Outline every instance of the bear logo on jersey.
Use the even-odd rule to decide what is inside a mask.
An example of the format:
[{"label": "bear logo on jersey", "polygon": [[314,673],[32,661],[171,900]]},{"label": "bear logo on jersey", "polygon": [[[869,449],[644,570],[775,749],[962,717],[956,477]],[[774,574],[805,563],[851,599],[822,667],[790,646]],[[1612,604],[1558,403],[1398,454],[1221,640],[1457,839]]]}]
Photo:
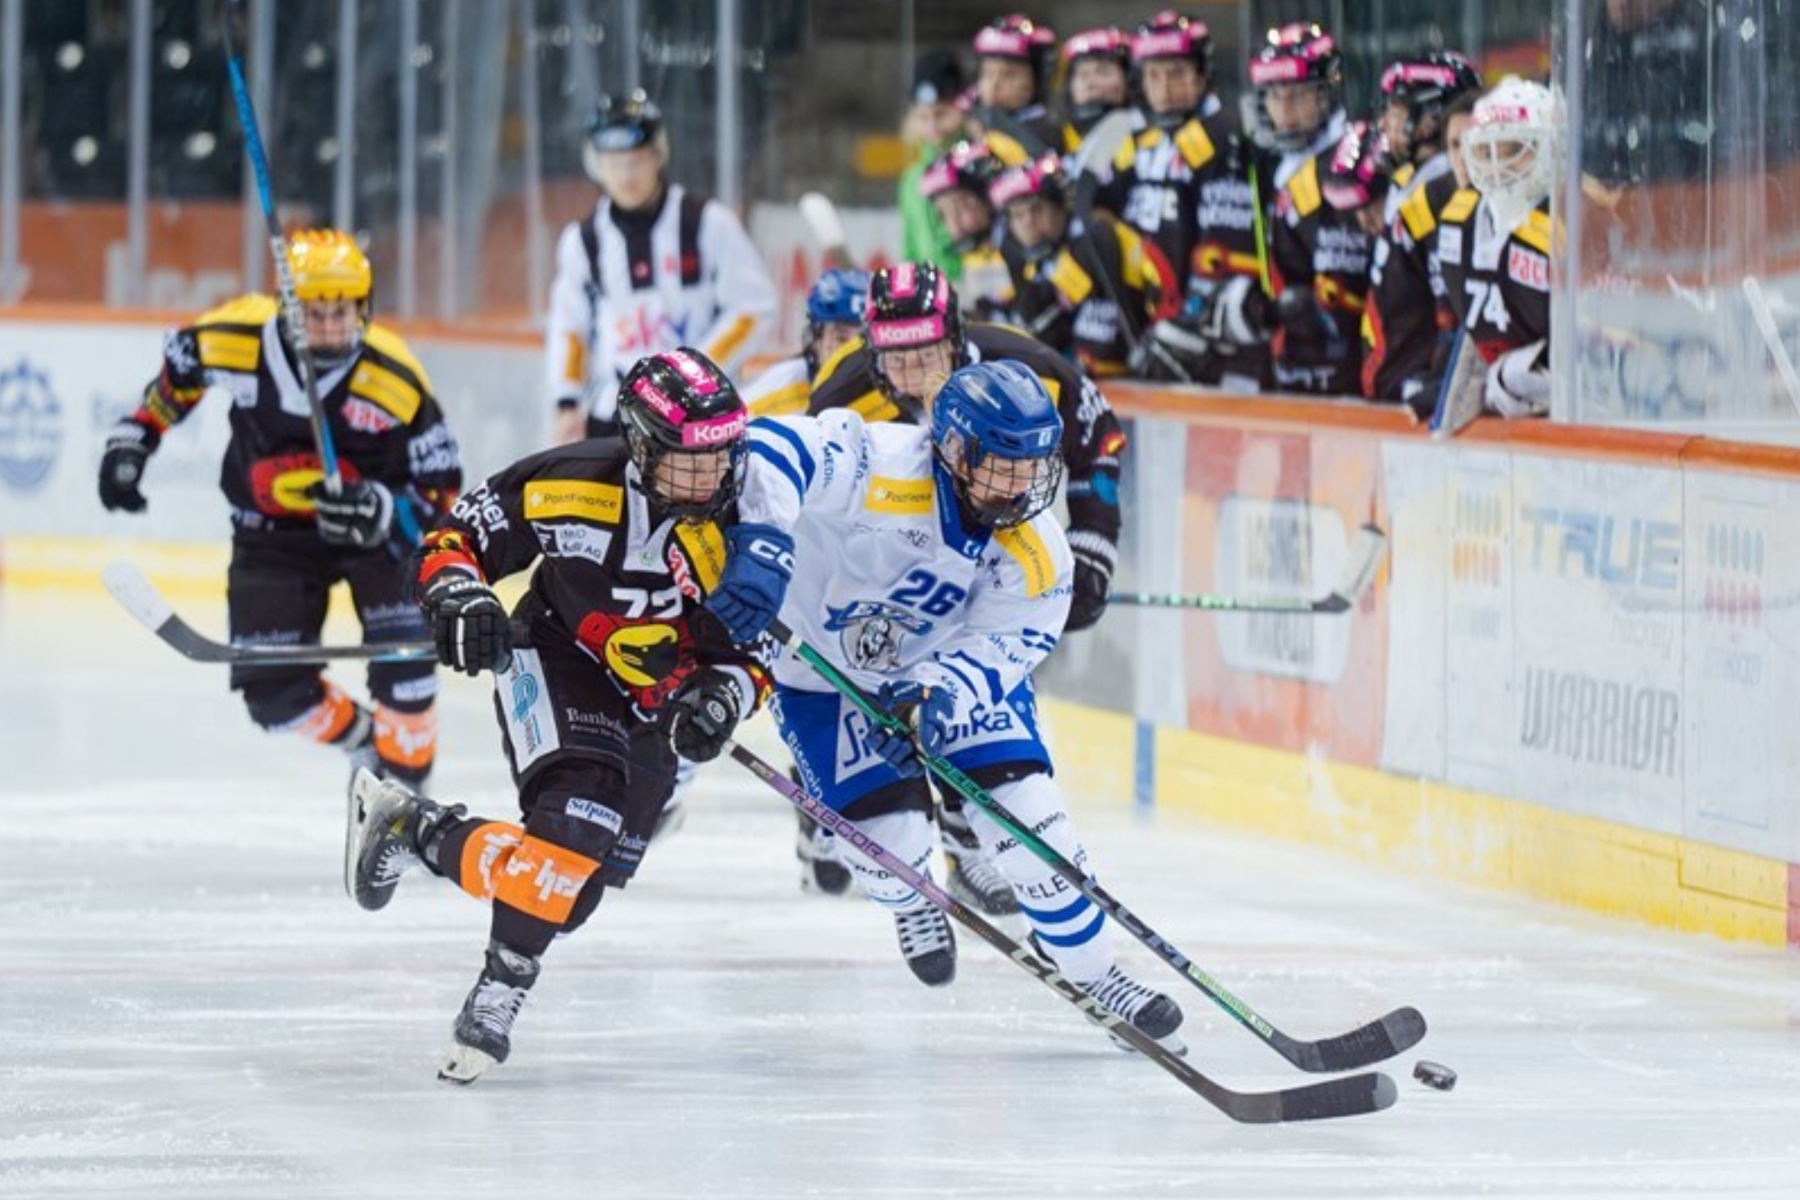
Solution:
[{"label": "bear logo on jersey", "polygon": [[881,672],[897,671],[902,666],[900,651],[907,634],[924,634],[932,628],[932,623],[899,608],[877,601],[856,601],[841,608],[829,608],[825,628],[838,633],[843,650],[853,668]]},{"label": "bear logo on jersey", "polygon": [[645,712],[658,708],[697,668],[692,637],[684,623],[672,624],[660,621],[638,622],[613,614],[595,612],[583,619],[577,632],[577,641],[605,662],[615,683]]}]

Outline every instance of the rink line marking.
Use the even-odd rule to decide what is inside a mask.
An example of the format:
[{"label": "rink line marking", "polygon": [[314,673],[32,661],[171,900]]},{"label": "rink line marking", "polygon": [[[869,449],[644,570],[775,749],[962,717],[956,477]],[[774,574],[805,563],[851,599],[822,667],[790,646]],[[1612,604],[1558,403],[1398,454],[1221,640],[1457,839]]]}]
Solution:
[{"label": "rink line marking", "polygon": [[[1388,865],[1501,888],[1659,927],[1779,947],[1800,945],[1800,866],[1529,803],[1201,733],[1153,727],[1155,810],[1199,817],[1279,839],[1334,849]],[[1056,730],[1059,768],[1072,794],[1105,798],[1110,807],[1131,806],[1138,734],[1129,716],[1047,699],[1044,705]]]}]

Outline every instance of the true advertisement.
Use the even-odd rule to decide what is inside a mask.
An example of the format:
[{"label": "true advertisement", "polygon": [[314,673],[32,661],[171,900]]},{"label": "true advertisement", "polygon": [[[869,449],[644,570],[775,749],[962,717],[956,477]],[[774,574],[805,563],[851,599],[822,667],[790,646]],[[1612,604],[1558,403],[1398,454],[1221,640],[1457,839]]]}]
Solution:
[{"label": "true advertisement", "polygon": [[1677,471],[1630,465],[1520,456],[1512,463],[1513,673],[1513,734],[1518,766],[1517,790],[1529,797],[1556,797],[1558,807],[1665,832],[1680,832],[1684,760],[1682,625],[1684,547],[1681,475]]}]

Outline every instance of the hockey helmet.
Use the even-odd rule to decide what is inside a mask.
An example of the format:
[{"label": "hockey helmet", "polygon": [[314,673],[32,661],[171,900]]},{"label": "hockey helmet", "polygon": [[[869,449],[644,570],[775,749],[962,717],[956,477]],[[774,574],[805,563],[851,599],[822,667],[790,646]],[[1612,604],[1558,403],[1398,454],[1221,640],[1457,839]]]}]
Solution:
[{"label": "hockey helmet", "polygon": [[682,520],[697,521],[719,516],[736,500],[749,411],[726,374],[700,351],[685,347],[644,357],[635,364],[620,385],[618,407],[624,435],[645,491],[661,511]]},{"label": "hockey helmet", "polygon": [[1013,528],[1031,519],[1054,503],[1064,473],[1060,447],[1064,426],[1055,403],[1037,375],[1018,363],[1003,360],[968,365],[951,374],[932,405],[931,428],[935,460],[949,480],[965,516],[991,528]]}]

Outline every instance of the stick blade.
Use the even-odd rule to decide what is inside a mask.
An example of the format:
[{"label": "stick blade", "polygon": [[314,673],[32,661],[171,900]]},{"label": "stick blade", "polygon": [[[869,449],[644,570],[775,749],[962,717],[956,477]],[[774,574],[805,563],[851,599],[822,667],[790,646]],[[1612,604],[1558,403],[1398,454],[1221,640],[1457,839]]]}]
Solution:
[{"label": "stick blade", "polygon": [[1398,1090],[1392,1078],[1382,1073],[1369,1073],[1325,1082],[1282,1093],[1279,1120],[1283,1122],[1297,1122],[1340,1118],[1385,1110],[1397,1102]]},{"label": "stick blade", "polygon": [[1271,1039],[1278,1051],[1297,1067],[1308,1072],[1328,1073],[1359,1069],[1393,1057],[1417,1044],[1427,1033],[1426,1019],[1415,1007],[1399,1008],[1376,1021],[1340,1035],[1308,1042],[1297,1041],[1284,1035]]},{"label": "stick blade", "polygon": [[803,220],[820,245],[822,257],[828,266],[854,266],[854,261],[847,247],[847,237],[839,214],[834,203],[821,193],[815,191],[803,194],[798,201],[798,207]]},{"label": "stick blade", "polygon": [[1383,558],[1388,537],[1383,530],[1371,523],[1367,523],[1359,528],[1347,552],[1345,577],[1339,587],[1317,604],[1317,612],[1340,613],[1348,611],[1370,586]]},{"label": "stick blade", "polygon": [[115,560],[104,567],[101,574],[104,587],[120,606],[138,622],[153,633],[160,633],[162,627],[175,617],[174,611],[137,567],[121,560]]}]

